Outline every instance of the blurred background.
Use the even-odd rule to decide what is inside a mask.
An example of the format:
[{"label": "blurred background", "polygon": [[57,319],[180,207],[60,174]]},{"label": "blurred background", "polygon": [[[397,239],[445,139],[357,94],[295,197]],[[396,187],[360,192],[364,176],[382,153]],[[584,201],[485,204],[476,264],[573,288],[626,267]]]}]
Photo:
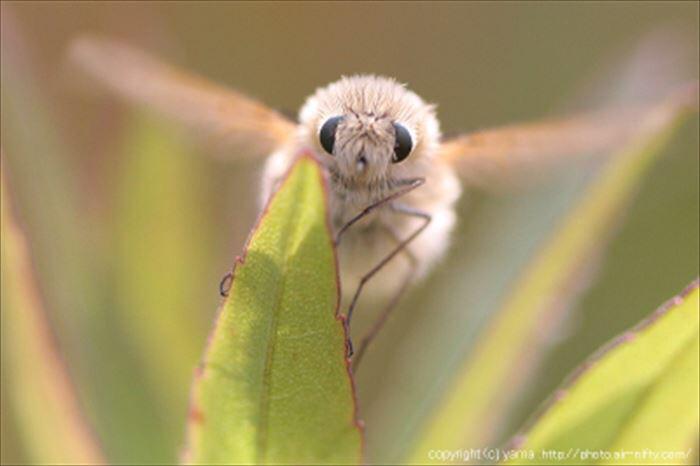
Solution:
[{"label": "blurred background", "polygon": [[[687,76],[698,78],[698,2],[387,3],[2,2],[2,176],[17,217],[26,234],[41,298],[82,408],[110,463],[159,463],[176,461],[183,442],[190,382],[219,303],[218,282],[240,252],[256,214],[261,161],[222,158],[217,148],[192,138],[173,123],[142,114],[103,93],[66,63],[66,47],[75,36],[88,31],[120,38],[215,81],[245,91],[273,107],[294,114],[309,93],[344,74],[368,72],[394,76],[429,101],[437,103],[444,132],[454,133],[541,117],[568,106],[591,81],[655,30],[672,31],[686,47]],[[361,416],[367,424],[367,457],[372,461],[395,461],[416,433],[412,429],[434,404],[489,315],[575,196],[558,181],[516,193],[494,195],[470,190],[459,207],[460,221],[451,255],[427,281],[414,288],[367,356],[357,379]],[[677,133],[623,218],[595,277],[582,283],[582,298],[564,326],[544,327],[549,348],[538,369],[514,397],[512,412],[493,440],[495,444],[509,437],[573,367],[604,342],[641,319],[698,275],[698,138],[696,117]],[[7,325],[3,300],[2,463],[33,461],[7,393],[13,372],[5,368]]]}]

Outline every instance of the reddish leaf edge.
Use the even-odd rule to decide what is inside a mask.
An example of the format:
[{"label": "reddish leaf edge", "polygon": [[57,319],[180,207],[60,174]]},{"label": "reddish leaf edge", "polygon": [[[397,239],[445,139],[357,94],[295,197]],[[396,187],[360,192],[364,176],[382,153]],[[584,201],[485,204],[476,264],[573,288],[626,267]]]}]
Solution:
[{"label": "reddish leaf edge", "polygon": [[[228,281],[230,285],[226,295],[222,297],[214,319],[214,324],[207,338],[202,359],[194,371],[192,385],[190,391],[187,423],[205,423],[205,418],[194,397],[195,388],[202,377],[206,364],[206,357],[210,351],[215,331],[218,326],[223,310],[235,284],[236,271],[239,265],[244,265],[250,244],[254,235],[267,215],[271,204],[280,188],[285,185],[291,175],[301,161],[306,160],[310,161],[319,168],[318,173],[323,191],[323,199],[325,210],[325,224],[331,238],[333,237],[329,211],[329,186],[327,177],[320,163],[311,150],[303,149],[298,152],[293,163],[283,177],[277,188],[266,202],[253,225],[244,244],[242,253],[235,257]],[[359,464],[365,464],[366,452],[365,423],[360,418],[359,405],[355,379],[352,371],[351,358],[347,357],[350,339],[346,316],[340,311],[341,297],[341,283],[339,271],[337,248],[331,239],[331,247],[333,252],[336,289],[335,319],[341,323],[344,339],[344,360],[346,372],[350,381],[353,404],[353,425],[360,435],[360,451]],[[180,456],[183,463],[190,464],[191,445],[189,445],[189,434],[186,434],[186,444]]]}]

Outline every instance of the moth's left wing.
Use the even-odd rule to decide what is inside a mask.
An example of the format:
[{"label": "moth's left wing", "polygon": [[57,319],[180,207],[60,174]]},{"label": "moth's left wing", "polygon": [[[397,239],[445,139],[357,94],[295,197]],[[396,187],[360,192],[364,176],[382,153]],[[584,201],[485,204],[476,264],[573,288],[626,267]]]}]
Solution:
[{"label": "moth's left wing", "polygon": [[560,119],[547,120],[480,131],[455,137],[444,142],[438,155],[454,167],[468,184],[484,187],[509,184],[523,177],[534,175],[551,166],[560,163],[568,163],[577,158],[606,155],[633,139],[653,132],[671,118],[688,109],[698,109],[698,83],[694,82],[679,88],[662,101],[646,105],[617,107]]},{"label": "moth's left wing", "polygon": [[200,133],[212,135],[219,141],[228,141],[245,145],[249,149],[243,153],[266,155],[288,139],[294,132],[294,123],[265,105],[237,91],[218,85],[198,76],[178,69],[160,61],[141,51],[114,40],[84,37],[73,42],[70,51],[71,60],[112,91],[135,102],[179,120],[193,127]]}]

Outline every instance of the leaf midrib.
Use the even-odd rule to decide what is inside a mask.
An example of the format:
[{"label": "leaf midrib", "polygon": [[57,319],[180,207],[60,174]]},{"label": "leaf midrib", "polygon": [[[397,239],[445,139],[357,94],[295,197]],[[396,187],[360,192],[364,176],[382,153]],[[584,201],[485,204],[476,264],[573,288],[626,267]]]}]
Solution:
[{"label": "leaf midrib", "polygon": [[[262,390],[260,401],[257,448],[256,459],[256,464],[264,464],[267,453],[267,444],[269,429],[270,396],[272,389],[272,363],[274,358],[277,340],[277,331],[282,300],[286,290],[287,274],[289,259],[288,248],[296,234],[283,235],[281,250],[284,258],[281,262],[280,272],[281,278],[276,294],[272,318],[268,327],[268,345],[265,362],[263,369]],[[296,198],[299,191],[303,194],[304,188],[303,183],[296,183],[292,193],[286,194],[292,199]],[[288,231],[295,215],[286,215],[282,231]],[[303,206],[304,202],[299,202],[297,206]]]}]

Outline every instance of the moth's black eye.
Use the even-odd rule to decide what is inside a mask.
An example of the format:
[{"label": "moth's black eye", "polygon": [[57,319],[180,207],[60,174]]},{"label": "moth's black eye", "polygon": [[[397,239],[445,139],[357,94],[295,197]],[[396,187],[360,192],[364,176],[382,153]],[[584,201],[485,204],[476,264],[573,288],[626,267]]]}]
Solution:
[{"label": "moth's black eye", "polygon": [[338,125],[342,120],[343,116],[337,116],[329,119],[325,122],[321,128],[319,135],[320,144],[328,154],[333,155],[333,149],[335,141],[336,130]]},{"label": "moth's black eye", "polygon": [[403,161],[411,152],[413,145],[411,136],[408,130],[401,124],[395,123],[393,124],[395,131],[395,136],[394,155],[392,159],[393,164]]}]

